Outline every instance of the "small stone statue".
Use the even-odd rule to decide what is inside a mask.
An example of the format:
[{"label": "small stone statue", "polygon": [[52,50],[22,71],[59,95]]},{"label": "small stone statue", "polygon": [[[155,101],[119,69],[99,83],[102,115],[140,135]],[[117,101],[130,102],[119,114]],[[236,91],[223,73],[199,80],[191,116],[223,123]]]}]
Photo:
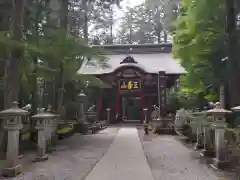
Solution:
[{"label": "small stone statue", "polygon": [[155,105],[153,107],[154,109],[151,114],[151,119],[154,120],[158,119],[159,115],[159,113],[160,109]]}]

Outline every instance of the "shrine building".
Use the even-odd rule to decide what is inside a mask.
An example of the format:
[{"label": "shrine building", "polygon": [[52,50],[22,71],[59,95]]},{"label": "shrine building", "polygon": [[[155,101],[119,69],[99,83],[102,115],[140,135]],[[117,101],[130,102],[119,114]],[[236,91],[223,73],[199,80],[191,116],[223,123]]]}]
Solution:
[{"label": "shrine building", "polygon": [[98,115],[100,119],[106,119],[106,109],[111,108],[111,123],[122,122],[133,122],[142,123],[144,118],[143,109],[148,108],[148,116],[151,113],[153,105],[160,106],[161,117],[167,115],[167,95],[170,88],[174,86],[179,76],[186,73],[183,67],[177,61],[172,58],[172,44],[145,44],[141,45],[127,44],[123,45],[113,45],[93,46],[97,48],[103,48],[107,53],[107,61],[105,65],[98,65],[94,64],[94,59],[90,62],[86,60],[83,64],[78,73],[83,74],[93,75],[101,79],[104,83],[108,84],[112,88],[101,89],[100,91],[97,105]]}]

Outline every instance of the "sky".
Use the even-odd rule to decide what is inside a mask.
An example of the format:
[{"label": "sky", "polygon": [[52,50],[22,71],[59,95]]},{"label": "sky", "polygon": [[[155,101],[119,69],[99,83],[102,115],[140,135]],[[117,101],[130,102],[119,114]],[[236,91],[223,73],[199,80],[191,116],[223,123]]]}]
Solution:
[{"label": "sky", "polygon": [[[127,7],[133,7],[138,5],[142,3],[143,2],[145,1],[143,0],[123,0],[125,1],[121,2],[121,5],[122,9],[120,9],[116,8],[116,17],[117,19],[123,17],[124,15],[124,11],[125,11]],[[114,29],[114,31],[115,33],[118,28],[120,23],[119,19],[115,24]]]},{"label": "sky", "polygon": [[[120,9],[117,7],[116,6],[114,10],[115,14],[114,16],[115,20],[113,28],[113,34],[117,35],[117,28],[118,30],[121,22],[121,19],[124,15],[126,11],[126,8],[129,7],[133,7],[138,5],[144,2],[146,0],[123,0],[120,5],[121,7],[121,9]],[[94,32],[90,32],[93,34],[94,34]],[[91,27],[88,28],[91,29]],[[96,31],[95,33],[97,33]]]},{"label": "sky", "polygon": [[127,5],[127,4],[131,7],[133,7],[142,3],[143,2],[145,1],[143,0],[124,0],[122,3],[122,4]]},{"label": "sky", "polygon": [[143,2],[145,1],[143,0],[125,0],[122,2],[121,3],[122,10],[117,10],[117,16],[122,16],[124,13],[124,11],[128,5],[128,7],[133,7],[138,5],[142,3]]}]

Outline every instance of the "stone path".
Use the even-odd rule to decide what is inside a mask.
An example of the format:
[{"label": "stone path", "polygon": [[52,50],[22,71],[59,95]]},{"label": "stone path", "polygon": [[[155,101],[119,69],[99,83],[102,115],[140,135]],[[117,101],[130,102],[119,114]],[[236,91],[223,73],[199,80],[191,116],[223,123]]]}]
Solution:
[{"label": "stone path", "polygon": [[231,180],[227,178],[223,178],[225,174],[214,171],[206,165],[199,162],[199,158],[196,158],[192,150],[186,147],[173,136],[157,136],[150,133],[150,135],[145,137],[142,129],[138,131],[135,127],[123,127],[118,132],[118,128],[111,127],[102,131],[97,134],[84,136],[80,135],[76,135],[71,138],[59,142],[58,151],[49,156],[49,160],[41,163],[32,164],[31,161],[33,157],[29,156],[24,159],[24,174],[11,180]]},{"label": "stone path", "polygon": [[121,128],[115,140],[105,155],[96,165],[91,172],[86,178],[85,180],[154,180],[150,169],[147,163],[138,134],[137,128]]},{"label": "stone path", "polygon": [[143,142],[143,148],[148,161],[150,167],[154,176],[155,180],[229,180],[228,178],[224,178],[224,172],[217,172],[211,168],[206,164],[201,163],[198,156],[196,152],[186,147],[173,136],[164,136],[164,135],[152,137],[143,137],[143,132],[141,132],[140,135]]},{"label": "stone path", "polygon": [[[24,158],[23,166],[24,174],[12,179],[13,180],[82,180],[85,178],[95,165],[107,151],[117,134],[119,128],[112,127],[101,131],[96,134],[92,135],[84,135],[77,134],[70,138],[59,141],[59,144],[57,148],[57,151],[49,155],[49,160],[44,162],[36,163],[31,162],[35,155],[33,154],[28,156]],[[0,178],[1,180],[6,178]]]}]

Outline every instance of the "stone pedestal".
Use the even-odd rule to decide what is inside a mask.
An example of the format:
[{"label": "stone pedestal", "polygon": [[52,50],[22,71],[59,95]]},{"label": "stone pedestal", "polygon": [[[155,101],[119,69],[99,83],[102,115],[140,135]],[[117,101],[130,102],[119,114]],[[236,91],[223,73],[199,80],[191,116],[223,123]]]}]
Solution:
[{"label": "stone pedestal", "polygon": [[10,177],[14,177],[21,173],[21,163],[20,165],[18,161],[19,145],[19,130],[22,128],[19,126],[13,127],[5,126],[5,128],[8,132],[7,150],[7,157],[6,168],[3,169],[2,174],[3,176]]},{"label": "stone pedestal", "polygon": [[37,154],[34,160],[32,161],[35,162],[39,162],[44,161],[48,159],[48,157],[46,153],[46,143],[44,129],[44,125],[39,125],[39,123],[36,127],[36,128],[38,131],[38,143]]},{"label": "stone pedestal", "polygon": [[212,162],[211,166],[218,169],[222,169],[226,167],[228,164],[228,159],[227,150],[225,142],[225,129],[227,126],[227,124],[223,122],[216,122],[213,126],[215,129],[215,146],[216,156],[213,160],[213,164]]},{"label": "stone pedestal", "polygon": [[7,149],[6,166],[2,171],[2,176],[9,177],[14,177],[21,173],[21,163],[20,165],[18,161],[19,149],[19,132],[21,128],[22,130],[22,117],[27,115],[29,113],[28,112],[19,108],[18,107],[18,103],[14,101],[12,108],[0,112],[0,114],[4,116],[5,121],[4,128],[8,133]]},{"label": "stone pedestal", "polygon": [[204,130],[203,128],[204,134],[204,140],[203,142],[204,148],[200,155],[203,156],[208,157],[212,157],[216,154],[215,153],[213,146],[214,145],[211,138],[211,128],[210,124],[206,124],[208,123],[204,124]]},{"label": "stone pedestal", "polygon": [[[192,137],[194,137],[194,132],[197,131],[196,134],[196,143],[194,149],[197,150],[202,149],[204,148],[203,137],[203,125],[205,117],[205,116],[204,112],[196,112],[192,114],[195,116],[190,116],[190,115],[189,113],[190,119],[191,117],[193,121],[194,121],[192,125],[190,125],[192,129]],[[194,127],[194,125],[196,122],[196,131]]]},{"label": "stone pedestal", "polygon": [[202,129],[202,125],[199,121],[198,124],[199,122],[197,129],[197,141],[195,145],[195,149],[194,147],[195,150],[202,149],[204,148],[203,139],[202,132],[203,134]]},{"label": "stone pedestal", "polygon": [[52,139],[51,141],[52,137],[52,128],[53,130],[52,126],[52,122],[51,121],[53,120],[49,120],[48,124],[46,124],[45,132],[46,144],[47,144],[46,149],[47,152],[52,152],[53,148],[52,150]]},{"label": "stone pedestal", "polygon": [[58,137],[56,133],[58,125],[57,118],[56,118],[53,123],[52,125],[51,138],[51,151],[55,150],[57,145]]}]

